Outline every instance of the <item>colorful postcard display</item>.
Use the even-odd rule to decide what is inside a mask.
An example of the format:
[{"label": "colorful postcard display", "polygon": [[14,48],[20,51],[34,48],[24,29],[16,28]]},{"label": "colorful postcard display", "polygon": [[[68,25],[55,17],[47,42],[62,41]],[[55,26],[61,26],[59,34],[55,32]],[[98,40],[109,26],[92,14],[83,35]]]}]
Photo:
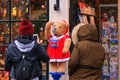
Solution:
[{"label": "colorful postcard display", "polygon": [[81,24],[82,23],[88,24],[88,20],[86,15],[82,15],[78,14],[78,16]]},{"label": "colorful postcard display", "polygon": [[83,2],[78,2],[79,10],[80,8],[80,13],[87,14],[95,16],[95,8],[92,7],[88,5]]},{"label": "colorful postcard display", "polygon": [[103,16],[105,17],[103,18],[108,18],[108,19],[101,20],[101,41],[102,45],[104,48],[106,52],[106,56],[103,67],[102,70],[103,68],[103,80],[118,80],[118,26],[116,20],[115,22],[115,17],[113,16],[112,15],[109,19],[108,15],[105,13],[104,15],[106,14],[107,16]]},{"label": "colorful postcard display", "polygon": [[78,2],[78,10],[79,8],[78,16],[80,23],[83,23],[88,24],[89,23],[95,25],[95,19],[94,21],[95,13],[95,8],[92,7],[83,2]]}]

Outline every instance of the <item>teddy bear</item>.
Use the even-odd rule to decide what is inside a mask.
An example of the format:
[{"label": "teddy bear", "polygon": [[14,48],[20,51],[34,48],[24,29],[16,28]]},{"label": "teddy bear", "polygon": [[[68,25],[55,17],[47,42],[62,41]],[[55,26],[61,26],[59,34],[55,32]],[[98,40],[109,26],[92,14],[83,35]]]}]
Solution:
[{"label": "teddy bear", "polygon": [[45,37],[47,38],[48,42],[47,53],[49,54],[50,60],[49,62],[50,66],[50,73],[56,74],[59,73],[57,74],[61,74],[63,73],[64,75],[66,68],[65,70],[66,66],[66,62],[69,60],[70,56],[70,52],[69,49],[71,44],[71,40],[69,34],[69,25],[66,21],[62,20],[57,20],[59,21],[53,21],[53,22],[51,21],[47,22],[45,28]]}]

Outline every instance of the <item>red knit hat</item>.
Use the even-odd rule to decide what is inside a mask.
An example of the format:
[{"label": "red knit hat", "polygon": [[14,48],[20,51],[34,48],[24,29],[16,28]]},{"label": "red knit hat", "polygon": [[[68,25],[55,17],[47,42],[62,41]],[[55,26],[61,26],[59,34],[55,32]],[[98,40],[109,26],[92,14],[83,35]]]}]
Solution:
[{"label": "red knit hat", "polygon": [[20,23],[19,32],[20,35],[33,35],[34,33],[34,28],[32,24],[29,20],[26,19],[22,19],[24,20]]}]

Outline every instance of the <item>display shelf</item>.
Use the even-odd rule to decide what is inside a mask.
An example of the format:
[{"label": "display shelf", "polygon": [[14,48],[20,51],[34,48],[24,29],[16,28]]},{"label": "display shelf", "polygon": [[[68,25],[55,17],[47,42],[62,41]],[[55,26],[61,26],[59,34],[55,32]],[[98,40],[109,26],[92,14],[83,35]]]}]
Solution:
[{"label": "display shelf", "polygon": [[77,18],[78,21],[76,22],[82,23],[89,24],[87,23],[95,25],[95,19],[96,15],[95,14],[95,8],[92,7],[88,5],[83,2],[77,2],[77,10],[78,20]]},{"label": "display shelf", "polygon": [[100,12],[99,10],[100,14],[99,20],[100,22],[100,26],[99,26],[101,34],[100,35],[100,41],[104,48],[106,53],[106,57],[109,57],[107,58],[106,58],[104,62],[105,64],[105,62],[108,63],[103,65],[103,80],[118,80],[118,25],[117,16],[118,18],[117,13],[118,13],[117,10],[117,5],[113,4],[103,4],[105,5],[100,5],[100,10],[99,8]]},{"label": "display shelf", "polygon": [[80,10],[80,13],[83,14],[94,16],[95,16],[95,8],[92,7],[83,2],[78,2],[78,6]]}]

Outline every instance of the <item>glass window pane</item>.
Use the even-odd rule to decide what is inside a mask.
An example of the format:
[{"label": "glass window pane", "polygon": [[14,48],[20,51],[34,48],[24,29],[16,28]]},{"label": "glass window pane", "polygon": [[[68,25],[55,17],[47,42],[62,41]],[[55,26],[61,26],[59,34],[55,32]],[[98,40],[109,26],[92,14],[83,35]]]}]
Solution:
[{"label": "glass window pane", "polygon": [[28,0],[12,0],[11,5],[12,5],[11,12],[12,20],[21,20],[26,17],[28,17]]},{"label": "glass window pane", "polygon": [[47,44],[44,33],[45,25],[46,22],[33,22],[35,31],[35,34],[38,34],[39,40],[39,44],[46,45],[47,45]]},{"label": "glass window pane", "polygon": [[[44,33],[44,27],[46,22],[32,22],[35,30],[35,34],[38,34],[39,40],[40,42],[41,40],[41,44],[46,45],[47,44],[46,41]],[[12,33],[11,31],[12,37],[12,41],[15,40],[18,35],[19,27],[20,22],[13,22],[11,26],[12,26]]]},{"label": "glass window pane", "polygon": [[43,76],[46,76],[48,74],[46,73],[47,67],[47,63],[42,63],[42,70]]},{"label": "glass window pane", "polygon": [[[0,46],[0,70],[4,70],[4,61],[5,59],[4,60],[5,56],[5,51],[7,47],[8,46]],[[1,78],[0,77],[0,79],[1,79]]]},{"label": "glass window pane", "polygon": [[0,79],[3,80],[10,80],[9,77],[9,73],[5,71],[0,71]]},{"label": "glass window pane", "polygon": [[0,46],[0,79],[3,80],[9,80],[9,77],[8,72],[4,71],[5,58],[5,51],[7,47],[8,46]]},{"label": "glass window pane", "polygon": [[47,19],[47,0],[31,0],[30,11],[30,19],[33,20]]},{"label": "glass window pane", "polygon": [[8,45],[10,36],[9,34],[10,30],[9,27],[9,23],[4,22],[0,22],[0,45]]},{"label": "glass window pane", "polygon": [[12,33],[11,31],[12,37],[12,41],[14,41],[18,35],[19,26],[19,22],[13,22],[11,26],[12,26]]},{"label": "glass window pane", "polygon": [[9,4],[8,0],[0,0],[0,20],[8,20],[9,18]]}]

